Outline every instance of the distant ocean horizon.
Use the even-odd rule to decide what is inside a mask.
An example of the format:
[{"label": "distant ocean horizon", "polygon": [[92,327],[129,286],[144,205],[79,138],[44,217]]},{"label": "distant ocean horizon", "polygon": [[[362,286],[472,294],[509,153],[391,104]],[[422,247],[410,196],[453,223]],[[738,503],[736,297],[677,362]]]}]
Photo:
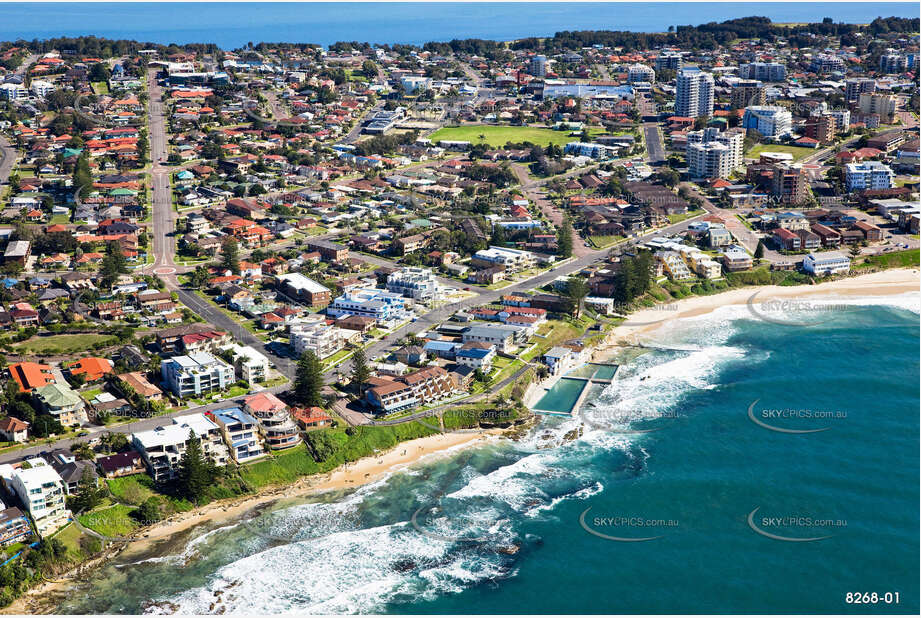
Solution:
[{"label": "distant ocean horizon", "polygon": [[584,3],[179,3],[4,3],[0,8],[0,41],[41,39],[85,35],[163,44],[213,43],[227,50],[261,42],[312,43],[327,46],[339,41],[415,44],[461,38],[508,40],[532,36],[550,36],[563,30],[621,30],[641,32],[665,32],[669,26],[692,25],[749,16],[766,16],[776,22],[816,22],[828,17],[847,23],[867,23],[878,17],[918,17],[918,3],[796,3],[754,3],[730,2],[654,3],[634,2]]}]

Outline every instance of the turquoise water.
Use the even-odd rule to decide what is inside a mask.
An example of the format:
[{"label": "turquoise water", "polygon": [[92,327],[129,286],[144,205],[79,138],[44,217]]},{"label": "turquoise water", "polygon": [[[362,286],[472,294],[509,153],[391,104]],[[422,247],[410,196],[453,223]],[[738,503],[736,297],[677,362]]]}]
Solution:
[{"label": "turquoise water", "polygon": [[551,412],[569,413],[576,403],[584,388],[591,386],[587,381],[574,379],[560,378],[554,386],[534,405],[535,409]]},{"label": "turquoise water", "polygon": [[[813,327],[793,327],[753,320],[740,307],[676,324],[656,338],[682,351],[651,351],[620,367],[612,385],[598,389],[578,419],[548,417],[523,441],[504,441],[438,458],[353,492],[281,504],[238,522],[224,522],[172,540],[152,554],[106,567],[70,594],[57,610],[62,613],[127,613],[151,609],[200,613],[757,613],[918,613],[919,313],[892,306],[856,305]],[[847,592],[898,592],[900,604],[848,605]],[[749,418],[749,408],[757,421],[783,429],[825,431],[795,434],[769,430]],[[773,416],[763,410],[799,411],[799,417]],[[658,537],[644,542],[613,541],[593,533],[624,539]],[[582,424],[583,434],[572,442],[564,438]]]},{"label": "turquoise water", "polygon": [[65,3],[3,3],[0,25],[0,41],[86,35],[160,43],[214,43],[226,49],[245,46],[248,42],[289,42],[328,45],[338,41],[420,44],[429,41],[447,41],[457,38],[478,38],[504,40],[533,36],[549,36],[561,30],[591,30],[606,29],[663,33],[669,25],[700,24],[704,22],[763,14],[778,22],[818,22],[827,16],[849,23],[867,23],[879,16],[918,17],[917,3],[838,3],[833,6],[820,3],[572,3],[270,3],[102,3],[69,2]]}]

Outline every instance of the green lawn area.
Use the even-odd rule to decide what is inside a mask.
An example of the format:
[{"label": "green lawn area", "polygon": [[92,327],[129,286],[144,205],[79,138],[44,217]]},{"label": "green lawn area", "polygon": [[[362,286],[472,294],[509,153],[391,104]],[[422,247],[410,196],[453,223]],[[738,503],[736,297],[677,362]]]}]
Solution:
[{"label": "green lawn area", "polygon": [[81,334],[57,334],[53,336],[41,337],[34,337],[24,342],[12,346],[17,354],[74,354],[80,352],[90,352],[93,345],[100,343],[107,345],[117,342],[116,336],[91,333],[83,333]]},{"label": "green lawn area", "polygon": [[853,265],[855,269],[868,268],[874,267],[881,268],[894,268],[919,267],[919,249],[910,249],[906,250],[868,257]]},{"label": "green lawn area", "polygon": [[52,537],[62,542],[67,549],[68,558],[80,560],[84,558],[82,549],[80,548],[79,541],[83,534],[73,523],[69,524],[57,531]]},{"label": "green lawn area", "polygon": [[691,210],[688,213],[682,214],[667,215],[668,220],[671,224],[678,223],[687,219],[695,217],[704,213],[704,209],[697,209]]},{"label": "green lawn area", "polygon": [[562,146],[576,139],[569,135],[569,131],[560,131],[544,128],[520,126],[469,125],[471,126],[447,127],[440,129],[429,137],[433,143],[440,140],[457,141],[468,141],[474,144],[483,143],[493,147],[501,147],[510,142],[518,143],[529,142],[545,147],[551,144]]},{"label": "green lawn area", "polygon": [[625,236],[615,235],[598,235],[594,236],[590,236],[589,239],[597,248],[605,248],[625,239]]},{"label": "green lawn area", "polygon": [[341,361],[347,356],[351,355],[353,352],[353,350],[349,348],[344,348],[329,356],[323,360],[323,363],[328,366],[332,366]]},{"label": "green lawn area", "polygon": [[95,94],[100,95],[105,94],[109,94],[109,90],[108,86],[106,82],[91,82],[92,88]]},{"label": "green lawn area", "polygon": [[108,479],[106,481],[112,494],[118,501],[129,504],[136,505],[140,505],[148,498],[156,494],[153,489],[153,481],[147,474],[137,474],[133,475]]},{"label": "green lawn area", "polygon": [[70,223],[70,215],[58,214],[60,215],[54,215],[50,220],[50,224],[60,224],[65,225]]},{"label": "green lawn area", "polygon": [[537,345],[529,351],[519,356],[525,361],[529,361],[541,355],[554,346],[564,341],[577,338],[584,334],[589,325],[594,321],[584,316],[578,320],[549,320],[538,329],[538,334],[544,335],[544,338],[537,338]]},{"label": "green lawn area", "polygon": [[134,506],[122,504],[116,504],[110,507],[80,515],[78,519],[82,525],[95,531],[105,536],[115,537],[128,535],[138,527],[137,521],[131,517],[131,512],[135,510]]},{"label": "green lawn area", "polygon": [[779,152],[792,154],[795,161],[814,153],[817,149],[776,144],[759,144],[746,153],[745,157],[752,158],[757,158],[763,152]]}]

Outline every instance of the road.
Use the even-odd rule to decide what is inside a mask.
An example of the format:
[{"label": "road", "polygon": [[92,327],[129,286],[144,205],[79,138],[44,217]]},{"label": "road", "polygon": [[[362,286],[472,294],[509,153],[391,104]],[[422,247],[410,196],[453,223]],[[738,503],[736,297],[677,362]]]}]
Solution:
[{"label": "road", "polygon": [[646,160],[651,164],[659,163],[665,161],[665,151],[658,125],[658,123],[652,122],[644,122],[642,125],[646,146]]},{"label": "road", "polygon": [[2,187],[6,185],[17,158],[16,150],[4,136],[0,134],[0,196],[4,193]]},{"label": "road", "polygon": [[170,178],[170,168],[163,164],[167,158],[167,143],[165,112],[162,89],[156,81],[156,69],[149,69],[148,74],[149,106],[148,104],[150,153],[153,163],[151,173],[152,195],[153,241],[154,264],[147,269],[162,276],[175,272],[174,256],[175,252],[175,215],[172,205]]}]

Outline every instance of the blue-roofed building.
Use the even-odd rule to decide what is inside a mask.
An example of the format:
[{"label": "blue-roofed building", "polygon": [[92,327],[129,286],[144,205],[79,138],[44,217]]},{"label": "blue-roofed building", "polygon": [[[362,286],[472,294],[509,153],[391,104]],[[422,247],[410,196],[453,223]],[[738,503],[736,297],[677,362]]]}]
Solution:
[{"label": "blue-roofed building", "polygon": [[458,365],[469,367],[473,369],[479,369],[484,373],[488,373],[491,368],[491,364],[496,355],[496,350],[493,345],[488,347],[479,347],[463,348],[456,350],[456,361]]},{"label": "blue-roofed building", "polygon": [[456,350],[460,347],[459,343],[447,341],[439,341],[429,341],[424,345],[424,350],[427,354],[450,360],[454,360],[456,355]]},{"label": "blue-roofed building", "polygon": [[239,408],[229,408],[214,411],[214,420],[221,429],[225,440],[230,448],[230,454],[239,465],[265,456],[266,452],[263,447],[258,429],[258,421],[253,417]]}]

